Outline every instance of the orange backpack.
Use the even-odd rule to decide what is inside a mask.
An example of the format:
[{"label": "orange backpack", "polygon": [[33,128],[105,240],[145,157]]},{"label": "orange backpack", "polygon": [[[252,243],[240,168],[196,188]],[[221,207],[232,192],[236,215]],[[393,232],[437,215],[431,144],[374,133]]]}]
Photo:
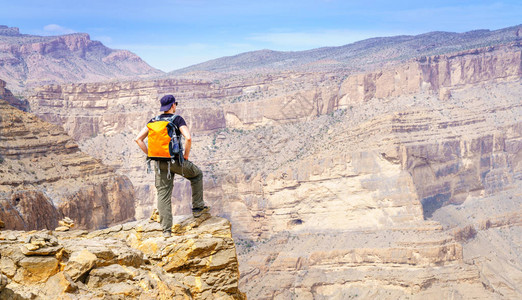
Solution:
[{"label": "orange backpack", "polygon": [[174,162],[177,160],[182,164],[183,160],[183,154],[180,135],[178,137],[179,130],[173,122],[178,115],[172,115],[174,116],[165,117],[157,116],[148,123],[147,126],[149,130],[148,137],[148,159],[157,161],[162,160]]}]

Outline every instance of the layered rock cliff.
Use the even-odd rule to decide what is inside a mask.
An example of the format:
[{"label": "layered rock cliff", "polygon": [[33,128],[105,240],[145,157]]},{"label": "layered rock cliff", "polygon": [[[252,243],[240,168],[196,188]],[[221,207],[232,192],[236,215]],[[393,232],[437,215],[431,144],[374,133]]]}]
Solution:
[{"label": "layered rock cliff", "polygon": [[11,105],[21,110],[26,111],[29,109],[27,100],[23,100],[16,97],[13,94],[10,90],[6,88],[6,82],[2,80],[0,80],[0,100],[3,100],[7,102]]},{"label": "layered rock cliff", "polygon": [[[191,158],[205,171],[205,198],[214,212],[232,221],[238,242],[242,285],[247,294],[257,299],[289,298],[344,299],[357,296],[368,298],[451,298],[519,298],[521,293],[517,286],[522,263],[518,256],[520,223],[521,151],[521,44],[514,44],[416,59],[398,67],[364,74],[314,74],[290,72],[272,75],[222,79],[211,81],[181,79],[125,83],[49,86],[40,88],[29,99],[31,109],[46,119],[61,125],[80,140],[81,147],[129,176],[138,190],[137,216],[146,216],[154,205],[153,178],[145,173],[144,157],[132,140],[147,120],[156,114],[158,96],[173,92],[180,100],[179,111],[187,120],[194,134]],[[174,210],[178,213],[189,212],[190,186],[186,181],[176,180]],[[494,241],[487,253],[479,249],[489,240]],[[503,255],[492,256],[500,248]]]},{"label": "layered rock cliff", "polygon": [[[246,129],[264,125],[272,125],[305,120],[343,108],[348,108],[360,102],[374,98],[384,98],[425,92],[438,94],[441,99],[451,98],[451,89],[492,81],[516,80],[522,73],[521,43],[478,49],[444,55],[418,58],[400,66],[375,72],[354,75],[291,73],[249,78],[210,81],[200,80],[178,79],[116,83],[100,83],[44,86],[36,89],[29,99],[31,109],[45,119],[64,126],[70,135],[81,141],[92,135],[125,131],[129,127],[134,128],[157,112],[157,98],[166,93],[172,93],[181,99],[180,111],[190,120],[194,131],[205,131],[226,128]],[[88,119],[83,120],[91,127],[80,126],[83,116]],[[79,114],[83,108],[89,109],[89,114]],[[108,119],[110,115],[118,114],[117,119]],[[66,108],[70,113],[64,114]]]},{"label": "layered rock cliff", "polygon": [[0,29],[0,77],[8,83],[11,90],[20,91],[27,87],[32,87],[46,83],[83,82],[128,78],[143,76],[159,75],[163,73],[151,67],[135,54],[125,50],[114,50],[106,47],[100,42],[91,40],[88,34],[78,33],[61,36],[37,36],[20,34],[17,28],[9,28],[3,25]]},{"label": "layered rock cliff", "polygon": [[76,142],[69,137],[61,127],[45,122],[35,116],[12,107],[6,101],[0,99],[0,218],[8,229],[27,230],[47,228],[52,229],[56,228],[59,220],[66,216],[73,218],[81,228],[101,228],[113,224],[134,219],[134,192],[132,184],[127,177],[115,174],[112,170],[95,159],[80,151]]},{"label": "layered rock cliff", "polygon": [[[232,211],[231,219],[238,218],[242,237],[255,231],[261,238],[239,241],[242,284],[247,295],[258,295],[256,299],[298,298],[345,299],[356,296],[364,298],[446,298],[513,299],[522,295],[517,283],[520,279],[522,262],[517,253],[520,246],[522,173],[520,166],[521,145],[520,117],[522,110],[519,97],[521,90],[520,80],[511,82],[469,87],[453,91],[452,99],[440,101],[435,95],[420,94],[410,97],[387,98],[386,106],[376,109],[383,101],[374,99],[321,122],[321,118],[309,123],[309,128],[321,128],[316,132],[309,130],[307,139],[299,139],[297,144],[309,149],[300,153],[302,157],[293,162],[289,161],[266,177],[237,177],[226,181],[222,193],[228,197],[225,211]],[[362,122],[359,118],[373,108],[372,115]],[[244,144],[247,149],[259,148],[259,143]],[[247,190],[240,196],[232,196],[237,190]],[[272,157],[286,154],[283,149]]]},{"label": "layered rock cliff", "polygon": [[230,223],[225,219],[213,217],[195,219],[190,216],[181,216],[174,219],[173,236],[167,239],[163,238],[160,224],[152,221],[146,220],[123,224],[98,231],[75,230],[67,232],[43,231],[22,232],[18,231],[0,231],[0,299],[204,299],[247,299],[238,288],[239,272],[234,242],[231,236]]},{"label": "layered rock cliff", "polygon": [[[200,159],[211,167],[216,160],[222,160],[227,154],[215,149],[213,145],[224,143],[233,144],[236,135],[221,134],[213,136],[206,133],[218,130],[235,131],[253,130],[310,120],[337,110],[350,110],[373,98],[384,98],[422,93],[435,94],[441,99],[449,99],[453,90],[485,82],[495,82],[515,80],[522,74],[520,43],[418,59],[398,67],[367,74],[344,76],[333,74],[305,74],[295,73],[250,77],[217,81],[179,79],[101,84],[79,84],[60,86],[46,86],[36,89],[35,94],[29,97],[31,109],[43,119],[63,126],[70,135],[77,139],[86,151],[112,165],[131,178],[138,191],[140,202],[137,208],[137,216],[147,216],[153,204],[153,190],[144,172],[144,164],[140,158],[141,154],[130,140],[148,120],[157,113],[157,98],[166,93],[173,93],[180,100],[179,111],[205,146],[204,151],[193,151],[194,159]],[[269,164],[271,169],[289,159],[278,158],[268,161],[252,160],[260,163],[251,170],[262,170]],[[358,120],[369,119],[380,104],[375,107],[370,107],[361,115],[356,116]],[[270,134],[257,130],[256,139]],[[272,150],[280,147],[266,140]],[[261,153],[243,154],[239,157],[262,155]],[[184,185],[177,188],[185,191],[188,187]],[[280,144],[288,146],[288,138]],[[118,153],[107,149],[122,149]],[[300,150],[290,148],[289,153]],[[236,147],[243,149],[237,142]]]}]

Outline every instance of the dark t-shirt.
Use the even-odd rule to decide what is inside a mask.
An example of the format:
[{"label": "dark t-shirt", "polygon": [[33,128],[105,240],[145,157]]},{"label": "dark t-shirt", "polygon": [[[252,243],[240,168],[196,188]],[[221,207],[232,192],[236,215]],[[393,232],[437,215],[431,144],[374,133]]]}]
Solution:
[{"label": "dark t-shirt", "polygon": [[[181,134],[179,130],[180,127],[185,126],[187,125],[185,121],[181,116],[177,115],[177,116],[173,121],[174,125],[176,125],[177,129],[175,134],[179,136]],[[158,116],[161,117],[159,118],[164,120],[169,118],[173,116],[173,114],[162,114]],[[148,123],[153,122],[155,118],[151,118]]]}]

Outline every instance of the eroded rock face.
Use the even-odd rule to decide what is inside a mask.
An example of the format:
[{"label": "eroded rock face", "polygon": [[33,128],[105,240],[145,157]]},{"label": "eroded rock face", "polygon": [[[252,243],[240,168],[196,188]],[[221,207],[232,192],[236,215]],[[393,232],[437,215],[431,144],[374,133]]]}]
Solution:
[{"label": "eroded rock face", "polygon": [[410,63],[392,69],[371,73],[351,76],[346,79],[341,86],[341,94],[343,95],[339,101],[339,105],[345,107],[354,102],[368,100],[372,98],[384,98],[427,91],[441,92],[441,98],[449,98],[447,89],[494,80],[501,80],[520,77],[522,73],[520,65],[521,60],[520,43],[515,44],[470,50],[449,55],[441,55],[416,59]]},{"label": "eroded rock face", "polygon": [[6,82],[2,80],[0,80],[0,100],[4,100],[8,102],[11,106],[12,105],[21,110],[26,111],[29,109],[27,100],[21,100],[14,96],[12,92],[8,89],[6,87]]},{"label": "eroded rock face", "polygon": [[[45,86],[35,90],[35,94],[29,97],[30,107],[45,120],[63,126],[70,135],[77,139],[83,149],[131,178],[137,193],[138,203],[136,210],[138,218],[149,215],[154,204],[154,189],[151,184],[152,179],[145,174],[144,158],[132,139],[148,120],[157,114],[158,98],[167,93],[173,93],[181,101],[177,111],[187,120],[197,142],[191,157],[209,170],[216,161],[226,161],[236,154],[216,150],[216,146],[229,149],[229,135],[221,133],[214,135],[216,131],[235,131],[237,137],[241,132],[311,121],[319,116],[330,115],[339,110],[352,110],[373,99],[386,99],[390,97],[416,97],[423,94],[436,95],[443,101],[449,101],[453,91],[477,84],[515,80],[520,77],[520,44],[513,44],[418,59],[394,68],[366,74],[354,75],[344,78],[340,75],[295,73],[250,77],[217,81],[178,79],[117,83],[79,84],[56,86]],[[284,132],[280,141],[270,141],[274,137],[258,132],[257,139],[265,139],[260,148],[268,150],[269,154],[282,153],[280,147],[295,139],[304,142],[301,136],[289,138]],[[181,203],[178,212],[188,213],[188,206],[182,204],[190,197],[187,184],[178,181],[176,188],[184,199]],[[357,120],[370,119],[380,107],[368,107],[367,111],[357,110],[362,114],[351,116]],[[432,151],[438,151],[438,146],[429,141],[430,145],[411,146],[406,152],[415,156],[424,147],[435,147]],[[251,153],[250,148],[237,155],[256,161],[267,153]],[[421,132],[416,128],[401,128],[401,124],[395,124],[391,134]],[[421,195],[422,199],[431,197],[440,203],[445,196],[435,190]],[[460,124],[448,121],[438,126],[452,128]],[[402,122],[400,118],[410,118],[409,112],[390,121],[397,123]],[[421,122],[412,126],[429,129],[431,125]],[[212,180],[206,180],[207,189],[213,189],[216,183]],[[415,163],[416,173],[422,172],[420,164]],[[463,119],[462,124],[466,125],[476,121]],[[410,160],[403,168],[408,169],[413,166]],[[391,104],[397,106],[398,111],[405,109],[401,104]],[[208,172],[206,178],[217,175]],[[262,163],[271,164],[271,159]],[[112,149],[122,149],[116,152]]]},{"label": "eroded rock face", "polygon": [[[297,298],[324,299],[348,299],[357,296],[367,299],[409,297],[415,299],[456,297],[499,298],[519,298],[521,294],[516,283],[522,274],[518,266],[522,263],[516,253],[520,243],[521,173],[520,116],[522,112],[520,79],[515,81],[455,89],[451,99],[441,100],[435,95],[424,94],[388,99],[385,106],[380,99],[371,99],[341,116],[315,120],[309,127],[324,128],[325,135],[309,130],[307,140],[296,137],[298,145],[309,150],[298,153],[304,158],[288,164],[265,177],[242,178],[239,173],[223,185],[223,194],[229,196],[225,211],[232,211],[244,226],[239,228],[243,237],[248,232],[259,232],[263,238],[238,240],[243,287],[247,295],[259,295],[259,299]],[[259,148],[260,143],[250,141],[244,145],[249,149]],[[286,145],[287,149],[294,149],[290,139]],[[356,119],[366,114],[367,120]],[[248,191],[238,196],[237,190]],[[314,214],[327,211],[318,218]],[[292,126],[287,126],[285,130],[292,132]],[[275,157],[286,154],[282,150]]]},{"label": "eroded rock face", "polygon": [[[521,172],[520,44],[515,44],[416,60],[394,69],[344,77],[327,74],[289,74],[262,77],[255,80],[210,82],[185,80],[135,82],[128,85],[99,84],[43,87],[30,101],[44,117],[63,125],[73,135],[83,136],[82,147],[131,177],[138,191],[141,215],[154,206],[153,176],[146,175],[143,158],[132,139],[157,107],[157,96],[177,90],[181,98],[180,113],[195,124],[191,159],[205,171],[205,201],[212,206],[213,212],[232,220],[235,236],[239,238],[241,282],[248,294],[261,299],[293,298],[346,299],[357,295],[366,298],[395,298],[502,297],[520,298],[515,283],[520,276],[520,258],[510,254],[503,255],[488,263],[488,254],[478,251],[489,237],[513,252],[517,252],[519,241],[508,236],[519,231]],[[459,218],[472,220],[477,208],[473,205],[487,200],[491,207],[503,202],[504,210],[461,227],[450,223],[451,217],[437,215],[451,207],[468,207],[470,212]],[[175,182],[174,211],[187,213],[190,209],[190,186],[185,180]],[[71,106],[71,118],[54,112]],[[108,115],[118,113],[117,103],[124,112],[118,121]],[[496,265],[509,266],[509,274],[503,274]],[[482,257],[485,261],[469,255],[468,249]],[[188,245],[180,245],[177,251],[187,252]],[[122,149],[120,153],[103,149]],[[85,116],[86,107],[93,115]],[[97,136],[88,138],[85,131]],[[174,262],[167,267],[179,268]],[[91,109],[98,104],[104,109]],[[204,122],[208,116],[215,121]],[[500,249],[492,245],[491,252]]]},{"label": "eroded rock face", "polygon": [[19,110],[0,100],[0,208],[0,217],[5,223],[7,229],[27,230],[47,228],[54,229],[65,215],[73,218],[81,228],[98,228],[134,219],[134,193],[132,185],[128,178],[116,174],[93,158],[81,152],[76,143],[59,127],[43,121],[33,115]]},{"label": "eroded rock face", "polygon": [[77,33],[60,36],[36,36],[20,34],[17,28],[8,28],[4,26],[0,30],[0,51],[1,55],[0,62],[0,77],[9,83],[10,89],[19,91],[28,86],[33,87],[40,84],[85,81],[98,81],[118,78],[123,79],[148,75],[152,76],[162,74],[162,72],[151,67],[130,51],[109,49],[100,42],[91,40],[88,34],[82,33]]},{"label": "eroded rock face", "polygon": [[[451,97],[451,89],[484,82],[518,79],[522,73],[520,43],[484,48],[451,54],[420,58],[399,66],[374,72],[349,76],[337,85],[339,78],[330,74],[284,74],[255,78],[246,78],[242,81],[232,80],[219,83],[202,80],[176,79],[117,83],[79,84],[56,86],[46,86],[36,89],[29,99],[33,111],[46,120],[63,126],[72,137],[82,140],[92,135],[108,134],[139,126],[157,111],[159,97],[166,93],[172,93],[182,100],[179,108],[195,131],[205,131],[223,128],[243,128],[271,124],[282,124],[311,118],[355,105],[360,102],[374,98],[384,98],[426,92],[440,93],[442,98]],[[224,98],[233,100],[219,105],[216,100]],[[56,110],[68,110],[68,114],[56,114]],[[79,113],[89,110],[89,115]]]},{"label": "eroded rock face", "polygon": [[[91,232],[74,230],[67,232],[40,231],[36,232],[6,231],[0,232],[0,272],[6,275],[0,275],[0,298],[5,299],[122,299],[127,298],[146,299],[247,299],[238,287],[239,276],[237,259],[234,242],[231,237],[230,223],[224,219],[215,217],[194,219],[190,216],[180,216],[174,219],[173,236],[167,240],[163,238],[160,224],[152,221],[142,221],[124,224],[98,231]],[[22,251],[35,246],[38,250],[31,252]]]}]

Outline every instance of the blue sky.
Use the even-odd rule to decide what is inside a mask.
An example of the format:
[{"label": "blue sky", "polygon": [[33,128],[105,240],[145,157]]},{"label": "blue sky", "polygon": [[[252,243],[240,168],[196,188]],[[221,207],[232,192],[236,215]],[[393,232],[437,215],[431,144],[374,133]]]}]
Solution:
[{"label": "blue sky", "polygon": [[406,1],[401,0],[389,1],[293,0],[265,0],[261,1],[217,0],[152,0],[148,1],[120,0],[92,0],[88,1],[54,0],[37,1],[17,0],[3,0],[0,6],[0,24],[20,28],[21,33],[41,35],[57,35],[75,32],[90,33],[91,39],[100,41],[112,48],[129,50],[137,54],[154,67],[165,71],[169,71],[212,59],[255,50],[266,49],[286,51],[296,51],[328,46],[340,46],[371,37],[418,34],[433,31],[463,32],[476,29],[496,29],[522,24],[522,1],[448,1],[444,0]]}]

